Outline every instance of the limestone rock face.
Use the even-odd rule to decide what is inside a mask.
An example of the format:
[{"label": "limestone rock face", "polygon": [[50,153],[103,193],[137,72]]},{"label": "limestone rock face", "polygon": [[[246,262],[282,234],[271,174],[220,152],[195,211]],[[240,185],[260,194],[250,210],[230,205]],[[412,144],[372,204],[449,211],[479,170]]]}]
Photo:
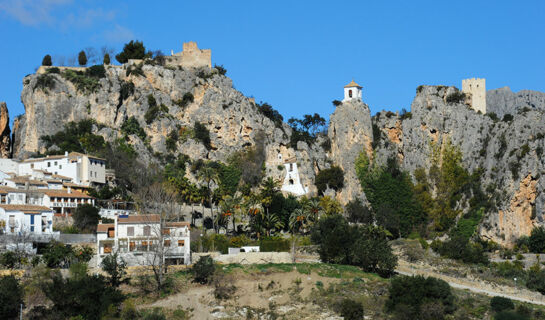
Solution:
[{"label": "limestone rock face", "polygon": [[9,119],[9,115],[6,103],[4,102],[0,102],[0,158],[9,158],[11,155],[11,141],[10,136]]},{"label": "limestone rock face", "polygon": [[509,87],[505,87],[487,91],[486,102],[487,100],[487,112],[495,112],[501,119],[506,114],[514,114],[526,108],[528,109],[545,111],[545,93],[529,90],[522,90],[516,93],[511,91]]},{"label": "limestone rock face", "polygon": [[[280,181],[285,175],[284,169],[278,169],[284,162],[278,159],[278,154],[283,153],[286,157],[296,157],[303,185],[315,192],[314,177],[317,171],[327,166],[325,153],[318,144],[309,146],[304,143],[296,150],[289,147],[291,128],[285,123],[277,125],[261,113],[252,100],[233,88],[232,80],[215,72],[214,68],[190,68],[166,67],[144,64],[142,68],[143,75],[130,74],[126,71],[134,66],[134,62],[120,66],[106,66],[106,77],[101,79],[99,89],[95,92],[82,92],[70,81],[64,78],[62,73],[46,73],[55,83],[53,88],[43,89],[35,85],[41,75],[35,74],[25,77],[21,99],[25,107],[25,114],[14,121],[14,158],[25,158],[35,152],[45,152],[45,147],[40,137],[53,134],[62,129],[65,123],[87,119],[95,119],[98,125],[94,128],[95,133],[104,137],[106,141],[112,142],[124,136],[120,126],[130,117],[135,117],[148,136],[145,141],[134,135],[128,135],[127,141],[136,151],[140,160],[145,163],[156,162],[168,154],[175,156],[186,154],[193,160],[197,159],[225,161],[234,153],[259,144],[264,144],[266,174]],[[200,142],[182,133],[191,131],[197,120],[210,131],[211,145],[210,151]],[[144,117],[150,108],[149,100],[150,95],[163,110],[149,124]],[[180,137],[174,150],[168,150],[166,143],[169,133],[177,131]],[[180,102],[187,93],[191,93],[195,99],[183,106]],[[131,82],[135,88],[123,97],[122,92]]]},{"label": "limestone rock face", "polygon": [[[404,169],[412,173],[417,168],[430,169],[432,145],[441,146],[448,139],[462,151],[464,166],[471,172],[478,169],[482,169],[481,183],[496,205],[497,209],[487,213],[480,227],[480,235],[505,245],[512,245],[514,240],[523,235],[529,235],[534,224],[545,224],[543,213],[545,197],[543,193],[545,181],[542,177],[545,167],[543,152],[545,145],[545,117],[543,111],[536,109],[526,111],[510,112],[515,118],[511,121],[496,121],[469,108],[464,101],[449,102],[448,96],[459,90],[453,87],[435,86],[424,86],[419,88],[411,107],[411,113],[402,117],[398,114],[382,112],[373,117],[373,123],[379,131],[375,152],[377,161],[384,163],[388,157],[397,157]],[[397,128],[401,128],[402,134],[400,138]]]},{"label": "limestone rock face", "polygon": [[354,163],[360,152],[365,151],[371,159],[373,152],[372,146],[373,140],[372,127],[369,106],[358,100],[344,102],[338,106],[330,118],[330,123],[328,131],[329,138],[331,139],[331,160],[336,164],[343,169],[345,177],[345,187],[338,193],[338,198],[343,205],[354,199],[362,197],[362,192],[360,183],[356,175]]}]

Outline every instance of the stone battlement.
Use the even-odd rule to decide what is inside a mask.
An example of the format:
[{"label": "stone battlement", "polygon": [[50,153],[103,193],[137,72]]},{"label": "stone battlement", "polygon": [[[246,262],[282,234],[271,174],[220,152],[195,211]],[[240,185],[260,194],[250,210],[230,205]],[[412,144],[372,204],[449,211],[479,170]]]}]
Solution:
[{"label": "stone battlement", "polygon": [[472,108],[476,111],[480,111],[481,113],[486,114],[486,84],[484,78],[472,78],[468,79],[462,79],[462,92],[466,94],[469,98],[470,104]]},{"label": "stone battlement", "polygon": [[176,53],[171,52],[171,56],[166,57],[169,64],[182,66],[184,68],[193,68],[206,67],[211,68],[211,49],[199,49],[196,42],[187,42],[183,44],[183,51]]}]

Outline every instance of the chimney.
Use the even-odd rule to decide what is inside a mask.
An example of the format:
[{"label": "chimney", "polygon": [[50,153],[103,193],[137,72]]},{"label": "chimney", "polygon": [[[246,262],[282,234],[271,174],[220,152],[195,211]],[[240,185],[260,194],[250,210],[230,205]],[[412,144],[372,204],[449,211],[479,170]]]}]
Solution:
[{"label": "chimney", "polygon": [[64,156],[67,157],[68,155],[68,151],[65,151]]},{"label": "chimney", "polygon": [[70,193],[71,193],[71,186],[68,186],[67,192]]},{"label": "chimney", "polygon": [[98,222],[98,224],[102,224],[102,220],[100,219]]}]

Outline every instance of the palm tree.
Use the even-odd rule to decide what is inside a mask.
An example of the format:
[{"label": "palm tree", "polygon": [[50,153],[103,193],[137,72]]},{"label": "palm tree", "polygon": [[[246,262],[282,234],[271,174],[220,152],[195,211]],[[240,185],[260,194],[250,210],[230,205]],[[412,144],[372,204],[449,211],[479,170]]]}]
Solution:
[{"label": "palm tree", "polygon": [[268,177],[267,179],[263,181],[261,186],[260,193],[260,200],[261,204],[264,209],[262,220],[264,228],[265,228],[268,236],[270,236],[271,229],[277,229],[282,228],[283,224],[277,215],[268,211],[273,201],[273,197],[278,191],[279,182],[274,180],[272,177]]},{"label": "palm tree", "polygon": [[205,182],[208,190],[210,208],[212,219],[214,222],[214,230],[217,232],[214,213],[213,210],[213,194],[211,188],[211,184],[213,183],[217,184],[219,180],[219,175],[217,170],[209,165],[205,165],[198,171],[197,178]]}]

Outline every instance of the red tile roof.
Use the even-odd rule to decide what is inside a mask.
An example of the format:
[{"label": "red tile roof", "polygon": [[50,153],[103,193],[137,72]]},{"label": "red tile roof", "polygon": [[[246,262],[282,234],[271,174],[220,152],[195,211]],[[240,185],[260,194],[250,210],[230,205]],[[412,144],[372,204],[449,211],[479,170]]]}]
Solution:
[{"label": "red tile roof", "polygon": [[152,214],[148,215],[130,215],[126,218],[118,218],[118,223],[121,224],[129,224],[134,223],[132,224],[143,223],[156,223],[160,222],[160,216],[157,214]]},{"label": "red tile roof", "polygon": [[50,212],[53,210],[49,208],[44,206],[32,205],[14,205],[0,204],[0,208],[2,208],[7,211],[21,211],[25,213],[30,213],[37,214],[43,212]]},{"label": "red tile roof", "polygon": [[108,229],[113,228],[115,228],[115,224],[98,224],[97,227],[97,233],[104,233],[108,232]]}]

